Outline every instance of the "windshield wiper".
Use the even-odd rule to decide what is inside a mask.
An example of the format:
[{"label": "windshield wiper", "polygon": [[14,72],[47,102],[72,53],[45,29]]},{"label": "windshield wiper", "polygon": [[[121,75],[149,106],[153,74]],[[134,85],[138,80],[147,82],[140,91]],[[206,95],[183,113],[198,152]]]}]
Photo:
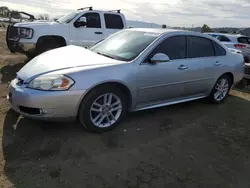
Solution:
[{"label": "windshield wiper", "polygon": [[109,58],[114,59],[116,59],[114,57],[104,53],[100,52],[96,52],[97,54],[102,55]]}]

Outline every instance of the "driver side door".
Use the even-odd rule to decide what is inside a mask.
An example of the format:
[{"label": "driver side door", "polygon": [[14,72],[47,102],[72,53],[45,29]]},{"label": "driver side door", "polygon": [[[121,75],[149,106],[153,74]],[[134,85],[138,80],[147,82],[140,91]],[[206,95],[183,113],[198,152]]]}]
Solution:
[{"label": "driver side door", "polygon": [[[71,44],[85,47],[90,46],[100,40],[104,38],[103,29],[101,18],[100,14],[96,12],[90,12],[82,15],[81,17],[86,17],[87,22],[85,26],[78,27],[78,28],[74,26],[74,23],[72,24],[70,32],[70,38]],[[78,22],[80,18],[79,16],[79,18],[74,22]]]},{"label": "driver side door", "polygon": [[[160,43],[146,59],[143,63],[140,64],[139,69],[137,80],[138,86],[138,99],[137,108],[141,108],[152,105],[156,105],[166,101],[170,101],[177,98],[181,97],[183,95],[184,91],[183,85],[188,77],[189,72],[184,65],[186,65],[186,51],[186,40],[185,36],[174,36],[164,40],[164,41]],[[170,60],[166,62],[162,62],[154,64],[150,63],[150,60],[155,54],[162,53],[168,56]]]}]

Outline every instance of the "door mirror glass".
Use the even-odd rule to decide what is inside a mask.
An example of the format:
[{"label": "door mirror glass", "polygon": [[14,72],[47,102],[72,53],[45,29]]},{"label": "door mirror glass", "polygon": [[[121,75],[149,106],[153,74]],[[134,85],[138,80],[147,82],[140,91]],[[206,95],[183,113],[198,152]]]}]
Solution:
[{"label": "door mirror glass", "polygon": [[168,56],[166,54],[160,53],[158,53],[154,55],[150,60],[151,63],[156,64],[154,63],[168,62],[170,60]]},{"label": "door mirror glass", "polygon": [[85,23],[86,25],[87,21],[86,17],[80,17],[79,22]]},{"label": "door mirror glass", "polygon": [[87,25],[87,18],[85,17],[80,17],[79,20],[74,23],[74,26],[78,28],[81,27],[83,27]]}]

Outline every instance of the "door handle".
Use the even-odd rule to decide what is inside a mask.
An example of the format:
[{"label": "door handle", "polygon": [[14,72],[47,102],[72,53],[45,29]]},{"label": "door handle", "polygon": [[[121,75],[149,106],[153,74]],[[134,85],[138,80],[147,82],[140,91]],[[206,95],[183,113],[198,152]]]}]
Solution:
[{"label": "door handle", "polygon": [[213,64],[216,66],[222,65],[221,64],[221,62],[217,61]]},{"label": "door handle", "polygon": [[178,68],[179,70],[183,70],[188,69],[188,66],[184,65],[180,65]]},{"label": "door handle", "polygon": [[104,34],[101,32],[95,32],[95,34]]}]

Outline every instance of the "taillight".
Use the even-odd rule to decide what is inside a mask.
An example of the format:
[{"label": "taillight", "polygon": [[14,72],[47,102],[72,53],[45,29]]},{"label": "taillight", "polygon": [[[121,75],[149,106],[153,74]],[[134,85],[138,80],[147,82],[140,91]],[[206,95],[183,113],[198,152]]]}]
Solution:
[{"label": "taillight", "polygon": [[235,44],[234,47],[238,49],[242,49],[246,47],[246,45],[240,44]]}]

